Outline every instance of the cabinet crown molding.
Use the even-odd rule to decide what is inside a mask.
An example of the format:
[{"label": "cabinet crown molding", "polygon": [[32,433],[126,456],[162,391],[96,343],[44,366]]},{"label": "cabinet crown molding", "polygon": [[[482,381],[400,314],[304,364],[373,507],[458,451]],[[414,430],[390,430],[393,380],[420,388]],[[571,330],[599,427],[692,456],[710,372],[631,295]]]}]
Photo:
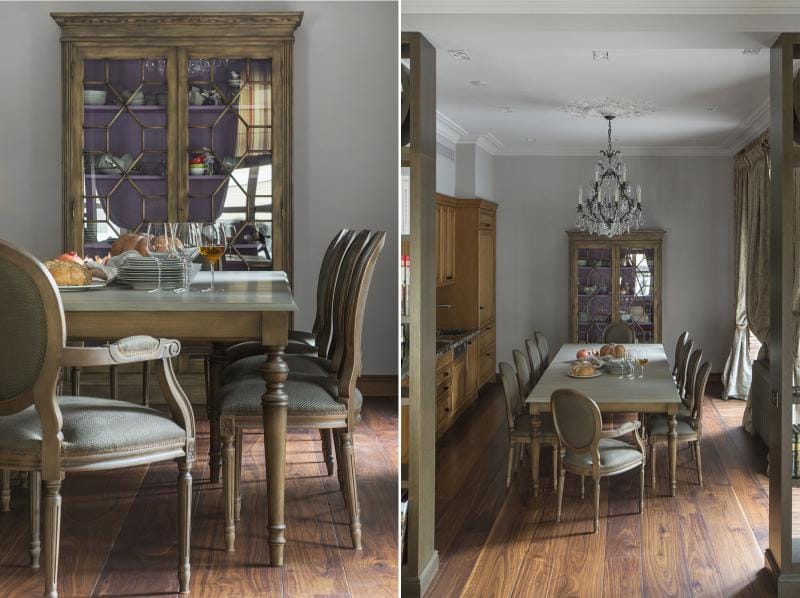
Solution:
[{"label": "cabinet crown molding", "polygon": [[303,12],[299,11],[283,12],[202,12],[198,13],[148,12],[55,13],[50,15],[63,31],[62,39],[116,38],[173,36],[194,38],[206,36],[236,38],[256,37],[291,38],[302,20]]}]

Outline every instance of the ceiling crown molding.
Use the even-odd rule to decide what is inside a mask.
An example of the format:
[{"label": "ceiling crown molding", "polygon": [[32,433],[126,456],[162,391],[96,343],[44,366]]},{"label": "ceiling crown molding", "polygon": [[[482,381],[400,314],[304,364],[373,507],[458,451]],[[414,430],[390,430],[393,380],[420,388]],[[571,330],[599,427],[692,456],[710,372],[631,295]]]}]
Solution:
[{"label": "ceiling crown molding", "polygon": [[499,154],[505,145],[491,133],[486,133],[484,134],[474,134],[462,136],[458,143],[471,143],[476,145],[488,153],[493,156]]},{"label": "ceiling crown molding", "polygon": [[402,13],[520,14],[700,14],[716,15],[720,14],[749,15],[800,14],[800,6],[796,0],[608,0],[602,1],[588,0],[403,0]]},{"label": "ceiling crown molding", "polygon": [[[642,146],[621,146],[622,157],[639,156],[662,156],[666,157],[695,156],[729,156],[733,153],[729,149],[713,146],[660,146],[656,147]],[[513,145],[505,147],[496,155],[503,156],[584,156],[599,157],[599,151],[596,147],[580,146]]]},{"label": "ceiling crown molding", "polygon": [[438,110],[436,112],[436,129],[437,141],[449,149],[454,150],[455,144],[459,142],[468,132],[462,127]]},{"label": "ceiling crown molding", "polygon": [[751,141],[761,134],[769,127],[770,121],[770,102],[768,96],[756,109],[752,114],[739,125],[723,143],[723,145],[732,155],[737,153]]}]

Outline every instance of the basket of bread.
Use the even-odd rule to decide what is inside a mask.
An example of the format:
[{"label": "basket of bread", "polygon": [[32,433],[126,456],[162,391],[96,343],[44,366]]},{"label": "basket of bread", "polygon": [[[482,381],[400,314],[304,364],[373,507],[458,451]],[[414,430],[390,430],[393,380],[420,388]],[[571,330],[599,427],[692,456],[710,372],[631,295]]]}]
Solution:
[{"label": "basket of bread", "polygon": [[599,368],[589,361],[576,361],[571,367],[567,375],[573,378],[593,378],[603,375]]},{"label": "basket of bread", "polygon": [[74,252],[67,252],[51,260],[47,260],[44,264],[60,290],[74,291],[101,288],[107,285],[114,277],[114,269],[107,266],[103,260],[84,259]]}]

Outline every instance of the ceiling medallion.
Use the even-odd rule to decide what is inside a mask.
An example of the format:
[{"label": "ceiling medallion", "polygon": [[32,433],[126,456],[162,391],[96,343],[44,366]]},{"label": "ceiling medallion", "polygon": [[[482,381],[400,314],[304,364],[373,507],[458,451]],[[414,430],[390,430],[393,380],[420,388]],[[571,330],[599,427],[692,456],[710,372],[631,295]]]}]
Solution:
[{"label": "ceiling medallion", "polygon": [[654,106],[645,100],[635,99],[602,97],[604,98],[586,99],[576,100],[561,107],[561,111],[579,117],[612,115],[627,118],[644,116],[657,111]]},{"label": "ceiling medallion", "polygon": [[619,159],[620,151],[612,147],[612,121],[616,115],[605,113],[604,117],[608,123],[608,144],[607,149],[600,151],[601,157],[596,165],[593,182],[590,188],[589,197],[584,201],[583,188],[579,186],[576,224],[580,229],[591,234],[610,237],[629,232],[631,228],[638,229],[643,222],[642,209],[642,194],[641,187],[637,185],[635,195],[627,179],[627,166]]}]

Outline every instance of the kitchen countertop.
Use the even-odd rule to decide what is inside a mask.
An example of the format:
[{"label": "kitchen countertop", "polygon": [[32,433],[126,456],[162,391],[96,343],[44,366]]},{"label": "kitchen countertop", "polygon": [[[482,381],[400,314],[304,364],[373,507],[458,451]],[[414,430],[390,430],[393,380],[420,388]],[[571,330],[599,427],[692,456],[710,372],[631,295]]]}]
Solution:
[{"label": "kitchen countertop", "polygon": [[437,331],[437,346],[436,355],[438,357],[456,348],[479,335],[480,329],[470,330],[462,330],[464,329],[453,330],[445,329]]}]

